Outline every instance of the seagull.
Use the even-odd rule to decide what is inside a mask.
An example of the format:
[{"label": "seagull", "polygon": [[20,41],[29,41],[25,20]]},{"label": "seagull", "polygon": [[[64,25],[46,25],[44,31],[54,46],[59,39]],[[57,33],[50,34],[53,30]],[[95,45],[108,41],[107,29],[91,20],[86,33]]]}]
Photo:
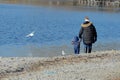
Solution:
[{"label": "seagull", "polygon": [[65,53],[62,49],[62,54],[64,57]]},{"label": "seagull", "polygon": [[29,34],[25,36],[27,37],[33,37],[35,32],[34,31]]}]

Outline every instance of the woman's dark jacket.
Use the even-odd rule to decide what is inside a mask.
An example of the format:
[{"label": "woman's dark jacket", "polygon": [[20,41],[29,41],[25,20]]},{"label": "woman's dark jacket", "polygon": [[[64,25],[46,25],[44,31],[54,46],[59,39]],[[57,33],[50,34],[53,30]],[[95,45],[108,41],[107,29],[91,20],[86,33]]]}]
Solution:
[{"label": "woman's dark jacket", "polygon": [[97,38],[97,33],[95,28],[93,24],[92,23],[87,21],[88,22],[86,22],[82,24],[81,23],[81,28],[79,34],[79,38],[82,38],[85,45],[86,44],[90,44],[96,42]]}]

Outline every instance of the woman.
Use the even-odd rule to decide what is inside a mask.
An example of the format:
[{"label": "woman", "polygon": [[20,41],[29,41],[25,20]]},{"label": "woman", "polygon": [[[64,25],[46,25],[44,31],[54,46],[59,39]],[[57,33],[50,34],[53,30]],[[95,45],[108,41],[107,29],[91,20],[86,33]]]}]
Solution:
[{"label": "woman", "polygon": [[88,17],[85,17],[85,21],[82,25],[81,23],[81,28],[79,34],[79,38],[82,39],[83,39],[83,44],[84,42],[85,48],[84,49],[85,53],[91,53],[92,49],[92,44],[96,42],[97,40],[97,33],[95,28],[93,24],[91,23],[93,22],[90,22]]}]

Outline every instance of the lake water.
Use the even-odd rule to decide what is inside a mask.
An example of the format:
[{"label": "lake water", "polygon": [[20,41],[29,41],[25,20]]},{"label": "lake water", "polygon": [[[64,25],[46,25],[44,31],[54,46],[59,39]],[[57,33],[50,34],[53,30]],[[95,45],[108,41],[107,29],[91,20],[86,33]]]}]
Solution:
[{"label": "lake water", "polygon": [[[16,56],[20,57],[21,56],[37,56],[41,57],[56,56],[61,55],[62,50],[64,50],[69,56],[69,54],[73,54],[73,46],[71,45],[71,41],[73,37],[79,33],[80,25],[80,24],[84,22],[84,18],[85,16],[89,16],[90,20],[93,22],[96,27],[98,35],[98,41],[93,46],[93,51],[108,50],[115,49],[119,50],[120,48],[120,21],[120,10],[118,9],[111,9],[113,10],[108,9],[96,8],[97,9],[89,8],[81,8],[77,7],[65,8],[53,7],[37,6],[10,4],[0,4],[0,56],[8,56],[6,57]],[[32,37],[26,37],[26,35],[34,31],[35,33],[36,34]],[[83,52],[83,43],[81,43],[81,52]]]}]

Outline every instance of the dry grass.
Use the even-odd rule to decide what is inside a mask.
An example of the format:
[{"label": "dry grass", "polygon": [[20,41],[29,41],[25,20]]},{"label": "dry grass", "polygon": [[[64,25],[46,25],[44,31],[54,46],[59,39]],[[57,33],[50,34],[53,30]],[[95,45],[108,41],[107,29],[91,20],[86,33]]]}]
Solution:
[{"label": "dry grass", "polygon": [[[77,55],[61,56],[57,57],[47,58],[42,59],[37,57],[31,58],[2,58],[0,59],[0,63],[1,63],[3,62],[1,61],[7,62],[0,65],[2,69],[5,65],[7,67],[8,65],[8,68],[3,69],[5,70],[0,70],[0,80],[4,79],[5,78],[23,75],[31,73],[38,72],[38,71],[41,72],[45,70],[47,70],[54,69],[55,67],[59,69],[60,68],[64,66],[65,65],[69,66],[70,65],[74,66],[76,64],[80,64],[81,66],[83,62],[86,65],[85,63],[90,64],[91,68],[96,66],[91,65],[91,63],[93,64],[97,64],[101,66],[102,65],[100,64],[106,64],[109,63],[114,65],[113,62],[114,60],[114,62],[117,66],[117,68],[119,68],[120,69],[118,66],[119,66],[120,66],[120,64],[116,64],[120,61],[120,51],[107,51],[103,52],[97,52],[90,54],[83,54]],[[107,73],[110,74],[105,77],[106,76],[101,76],[104,77],[104,80],[120,80],[120,78],[115,76],[119,75],[117,76],[119,76],[120,72],[118,71],[120,70],[112,69],[112,71],[107,71],[112,73]],[[108,64],[106,68],[104,66],[104,65],[103,66],[104,69],[110,68],[108,66]],[[6,64],[8,61],[14,64]],[[16,65],[12,65],[15,64],[19,64],[22,66]],[[10,65],[12,67],[10,68],[14,68],[13,69],[9,69]],[[102,70],[104,75],[104,70],[101,69],[101,72]],[[98,69],[102,67],[97,66]],[[86,73],[86,69],[84,72]],[[114,76],[113,74],[112,72],[114,72]],[[95,72],[94,74],[96,74]]]}]

